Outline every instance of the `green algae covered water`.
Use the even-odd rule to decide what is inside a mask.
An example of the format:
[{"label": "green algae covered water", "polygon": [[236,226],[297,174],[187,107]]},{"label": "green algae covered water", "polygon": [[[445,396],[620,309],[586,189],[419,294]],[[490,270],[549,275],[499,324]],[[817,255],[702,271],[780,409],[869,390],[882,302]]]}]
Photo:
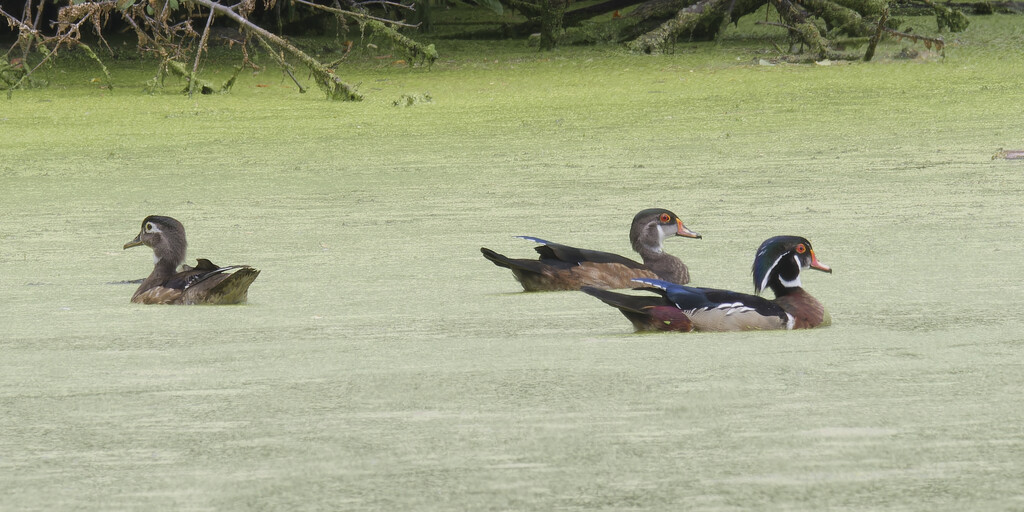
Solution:
[{"label": "green algae covered water", "polygon": [[[1012,509],[1020,506],[1023,479],[1024,251],[1024,166],[990,157],[1000,148],[1024,149],[1024,66],[1017,53],[1024,35],[1012,17],[977,18],[941,58],[818,66],[762,66],[738,33],[720,45],[681,45],[673,56],[632,56],[611,48],[563,49],[547,55],[507,42],[483,59],[473,44],[452,42],[432,71],[404,68],[367,57],[342,74],[368,96],[362,104],[333,103],[292,90],[272,72],[242,77],[230,95],[194,98],[138,92],[152,70],[137,64],[114,69],[116,90],[100,89],[87,70],[52,71],[50,89],[17,92],[0,105],[0,490],[5,509],[335,510]],[[633,335],[621,314],[580,293],[523,294],[510,273],[482,259],[479,246],[524,257],[534,253],[521,234],[629,255],[628,223],[637,210],[654,206],[672,209],[704,239],[670,239],[666,248],[689,263],[695,284],[749,291],[753,250],[768,235],[803,234],[835,273],[806,273],[803,282],[832,312],[831,328],[798,332]],[[173,215],[188,229],[190,262],[199,257],[262,269],[245,307],[145,307],[128,303],[136,280],[151,271],[148,249],[121,250],[147,214]],[[429,93],[432,101],[398,109],[394,99]]]}]

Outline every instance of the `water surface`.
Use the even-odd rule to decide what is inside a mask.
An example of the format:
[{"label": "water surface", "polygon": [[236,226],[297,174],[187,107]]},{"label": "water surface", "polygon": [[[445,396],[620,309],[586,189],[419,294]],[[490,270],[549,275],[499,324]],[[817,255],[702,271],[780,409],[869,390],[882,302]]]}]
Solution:
[{"label": "water surface", "polygon": [[[79,71],[51,89],[18,92],[0,110],[0,404],[0,495],[17,510],[98,509],[557,510],[796,508],[1013,508],[1020,505],[1024,463],[1021,380],[1024,167],[990,157],[999,148],[1024,147],[1023,65],[1007,56],[1024,40],[997,17],[980,19],[943,60],[824,66],[758,66],[746,47],[681,46],[674,56],[638,57],[599,47],[544,54],[510,45],[488,60],[455,48],[429,72],[366,60],[349,71],[369,98],[361,104],[331,103],[296,93],[271,72],[241,79],[231,95],[193,98],[137,92],[150,70],[119,68],[114,77],[128,86],[102,91]],[[689,263],[695,284],[749,291],[752,251],[768,235],[803,234],[836,273],[805,275],[804,286],[830,308],[834,326],[812,332],[634,336],[625,318],[593,298],[577,293],[522,294],[510,273],[479,257],[480,245],[511,255],[533,254],[521,234],[630,255],[627,226],[635,211],[654,206],[670,208],[705,239],[669,240],[667,248]],[[189,231],[189,257],[261,268],[244,307],[145,307],[127,303],[135,286],[110,283],[144,277],[153,263],[146,249],[120,250],[149,213],[175,216]],[[402,109],[390,105],[400,95],[430,93],[434,102]],[[1004,34],[993,42],[984,27]]]}]

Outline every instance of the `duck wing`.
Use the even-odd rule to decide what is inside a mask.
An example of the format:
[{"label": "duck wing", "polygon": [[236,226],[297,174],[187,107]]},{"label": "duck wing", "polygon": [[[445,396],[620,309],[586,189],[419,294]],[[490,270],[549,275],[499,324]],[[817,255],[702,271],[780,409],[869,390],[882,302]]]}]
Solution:
[{"label": "duck wing", "polygon": [[788,329],[792,328],[793,319],[783,308],[774,302],[759,296],[719,289],[694,287],[679,285],[660,280],[643,278],[633,280],[648,286],[650,290],[658,293],[677,307],[693,322],[694,330],[705,331],[730,331]]},{"label": "duck wing", "polygon": [[247,299],[247,287],[258,277],[259,271],[247,265],[236,265],[221,267],[206,259],[197,259],[197,265],[175,275],[164,284],[162,288],[181,290],[179,302],[186,304],[235,304],[243,302]]},{"label": "duck wing", "polygon": [[518,236],[520,238],[540,244],[535,249],[540,256],[541,261],[550,265],[574,266],[584,263],[609,264],[620,264],[629,268],[647,270],[646,266],[639,262],[613,253],[583,249],[556,243],[530,236]]}]

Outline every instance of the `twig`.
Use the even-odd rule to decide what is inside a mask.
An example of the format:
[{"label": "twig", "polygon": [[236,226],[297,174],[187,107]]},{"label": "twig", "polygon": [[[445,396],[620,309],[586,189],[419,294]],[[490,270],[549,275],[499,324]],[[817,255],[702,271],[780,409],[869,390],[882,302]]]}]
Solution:
[{"label": "twig", "polygon": [[415,11],[415,4],[408,4],[408,5],[397,2],[390,1],[386,0],[370,0],[354,4],[359,7],[377,4],[381,5],[397,7],[406,9],[411,11]]},{"label": "twig", "polygon": [[922,36],[901,32],[887,28],[883,28],[884,31],[893,35],[899,40],[903,38],[911,39],[915,43],[923,41],[927,49],[931,49],[934,46],[937,51],[944,51],[944,40],[941,38],[934,38]]},{"label": "twig", "polygon": [[383,23],[408,28],[416,28],[420,26],[420,24],[411,24],[377,17],[361,13],[329,7],[313,3],[306,0],[293,0],[297,3],[313,7],[325,11],[368,20],[374,20]]},{"label": "twig", "polygon": [[286,62],[282,56],[277,53],[274,49],[264,38],[257,34],[256,36],[259,41],[274,57],[285,72],[292,80],[298,88],[300,93],[304,93],[307,91],[304,87],[295,77],[291,70],[291,66]]},{"label": "twig", "polygon": [[45,10],[46,0],[40,0],[39,6],[35,20],[33,24],[33,28],[38,29],[41,24],[41,19]]},{"label": "twig", "polygon": [[758,25],[774,26],[789,29],[787,30],[795,31],[796,29],[795,27],[781,23],[765,21],[756,21],[755,24]]},{"label": "twig", "polygon": [[191,76],[189,78],[188,95],[191,99],[195,86],[196,78],[201,57],[203,51],[206,46],[212,23],[215,13],[215,11],[211,9],[197,49]]},{"label": "twig", "polygon": [[355,91],[353,87],[343,82],[330,70],[326,68],[318,61],[282,38],[256,25],[231,9],[213,0],[189,0],[195,3],[220,12],[237,23],[245,30],[284,48],[304,62],[314,73],[318,86],[332,99],[339,99],[351,101],[358,101],[362,99],[361,95]]},{"label": "twig", "polygon": [[[66,44],[73,34],[77,33],[81,25],[93,15],[95,11],[89,11],[77,22],[72,25],[71,29],[59,36],[55,36],[53,39],[58,39],[57,43],[54,47],[53,51],[43,51],[44,57],[38,64],[30,69],[26,68],[26,72],[19,78],[19,80],[8,89],[8,99],[12,96],[13,90],[19,88],[25,80],[29,79],[33,73],[42,66],[56,54],[61,44]],[[38,40],[40,39],[37,32],[26,24],[16,20],[5,12],[1,11],[6,16],[17,24],[22,30],[26,31]],[[46,48],[39,40],[36,46]]]}]

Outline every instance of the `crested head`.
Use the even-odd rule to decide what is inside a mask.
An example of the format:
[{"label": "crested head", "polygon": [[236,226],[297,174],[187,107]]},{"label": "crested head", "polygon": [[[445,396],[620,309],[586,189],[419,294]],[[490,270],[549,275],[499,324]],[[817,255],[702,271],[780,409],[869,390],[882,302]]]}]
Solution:
[{"label": "crested head", "polygon": [[172,264],[175,268],[184,262],[187,248],[184,226],[175,219],[166,216],[150,215],[143,220],[139,234],[131,241],[124,245],[125,249],[141,245],[145,245],[153,249],[155,263]]},{"label": "crested head", "polygon": [[630,239],[633,249],[642,255],[662,252],[662,246],[665,239],[672,236],[681,236],[693,238],[702,238],[699,234],[688,229],[674,213],[668,210],[659,208],[644,209],[635,215],[630,230]]},{"label": "crested head", "polygon": [[805,238],[797,236],[777,236],[765,240],[757,250],[752,268],[755,293],[760,293],[770,286],[778,295],[788,289],[793,289],[801,287],[800,275],[801,269],[812,268],[823,271],[831,272],[830,268],[817,260],[810,242]]}]

